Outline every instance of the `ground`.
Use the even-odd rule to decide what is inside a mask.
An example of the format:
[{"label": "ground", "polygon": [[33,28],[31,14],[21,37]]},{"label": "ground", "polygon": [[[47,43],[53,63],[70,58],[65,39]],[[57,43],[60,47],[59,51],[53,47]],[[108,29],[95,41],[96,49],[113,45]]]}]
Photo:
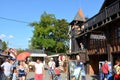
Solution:
[{"label": "ground", "polygon": [[[86,80],[98,80],[98,76],[92,75],[86,75]],[[34,80],[34,72],[30,72],[27,77],[27,80]],[[65,73],[61,73],[61,80],[67,80],[67,75]],[[43,79],[44,80],[49,80],[49,76],[47,71],[45,71],[45,75]]]}]

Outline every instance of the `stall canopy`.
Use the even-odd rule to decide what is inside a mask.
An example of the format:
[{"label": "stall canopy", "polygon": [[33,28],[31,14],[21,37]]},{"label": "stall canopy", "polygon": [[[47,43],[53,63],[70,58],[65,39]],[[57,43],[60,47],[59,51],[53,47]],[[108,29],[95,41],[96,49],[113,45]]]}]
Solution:
[{"label": "stall canopy", "polygon": [[47,56],[51,58],[52,57],[57,57],[61,54],[53,54],[55,55],[51,55]]},{"label": "stall canopy", "polygon": [[29,56],[34,57],[46,57],[47,55],[48,54],[43,54],[37,53],[33,53]]},{"label": "stall canopy", "polygon": [[26,49],[26,51],[31,52],[31,55],[29,56],[34,57],[46,57],[47,55],[47,54],[43,52],[45,51],[38,49],[31,49],[33,50],[29,49]]}]

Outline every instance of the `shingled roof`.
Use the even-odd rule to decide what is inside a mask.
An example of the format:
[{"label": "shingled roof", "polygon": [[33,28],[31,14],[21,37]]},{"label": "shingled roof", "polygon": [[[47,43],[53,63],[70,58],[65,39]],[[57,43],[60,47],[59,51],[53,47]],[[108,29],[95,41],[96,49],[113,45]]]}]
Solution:
[{"label": "shingled roof", "polygon": [[77,13],[75,17],[74,16],[74,20],[81,21],[85,21],[85,17],[84,17],[82,9],[80,9]]},{"label": "shingled roof", "polygon": [[77,21],[80,22],[84,22],[85,21],[85,17],[84,17],[82,9],[79,9],[79,10],[75,16],[73,20],[70,24],[72,25],[75,24],[73,23]]}]

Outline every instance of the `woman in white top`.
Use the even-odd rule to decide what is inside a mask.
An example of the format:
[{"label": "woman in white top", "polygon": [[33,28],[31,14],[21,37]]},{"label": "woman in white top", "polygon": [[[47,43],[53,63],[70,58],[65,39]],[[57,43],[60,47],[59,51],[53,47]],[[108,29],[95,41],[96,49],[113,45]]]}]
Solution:
[{"label": "woman in white top", "polygon": [[35,64],[35,80],[43,80],[43,78],[44,66],[42,62],[38,59],[37,60]]}]

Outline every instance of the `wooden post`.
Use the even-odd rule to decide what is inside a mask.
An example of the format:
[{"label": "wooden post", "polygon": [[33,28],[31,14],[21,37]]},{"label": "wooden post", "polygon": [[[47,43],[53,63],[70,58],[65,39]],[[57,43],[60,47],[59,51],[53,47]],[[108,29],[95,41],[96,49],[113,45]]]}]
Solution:
[{"label": "wooden post", "polygon": [[104,31],[107,41],[107,51],[108,57],[108,61],[112,61],[112,55],[110,49],[111,48],[110,41],[110,31],[109,33],[110,29],[108,28]]}]

